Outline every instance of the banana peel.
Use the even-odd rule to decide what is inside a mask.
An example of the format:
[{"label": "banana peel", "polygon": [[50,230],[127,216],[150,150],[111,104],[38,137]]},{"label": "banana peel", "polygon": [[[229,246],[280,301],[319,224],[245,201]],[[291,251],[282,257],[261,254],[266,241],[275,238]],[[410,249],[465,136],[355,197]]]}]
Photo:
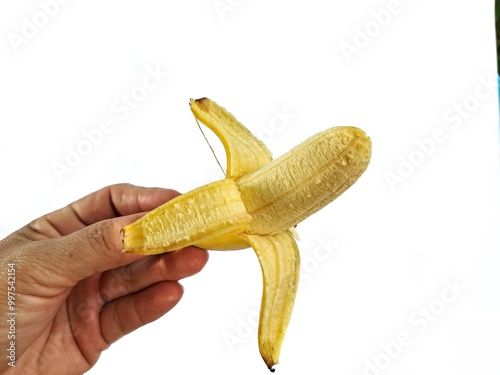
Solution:
[{"label": "banana peel", "polygon": [[195,117],[219,137],[225,148],[227,160],[226,178],[200,187],[179,196],[150,212],[135,222],[123,228],[123,252],[151,255],[180,249],[190,245],[212,250],[236,250],[252,247],[259,260],[263,276],[263,289],[258,336],[260,354],[271,372],[278,362],[282,344],[290,319],[298,286],[300,261],[299,251],[295,239],[295,226],[306,218],[330,203],[356,182],[368,166],[371,155],[371,141],[362,130],[354,127],[334,127],[314,135],[285,154],[274,160],[264,143],[259,140],[230,113],[208,98],[190,99],[190,108]]}]

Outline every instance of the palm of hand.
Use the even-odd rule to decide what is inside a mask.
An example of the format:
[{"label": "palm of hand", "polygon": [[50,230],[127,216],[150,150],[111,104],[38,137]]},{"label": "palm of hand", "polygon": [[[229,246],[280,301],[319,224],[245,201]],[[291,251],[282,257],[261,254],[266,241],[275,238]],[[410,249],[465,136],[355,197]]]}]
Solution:
[{"label": "palm of hand", "polygon": [[38,219],[0,242],[0,259],[3,263],[14,262],[16,266],[16,367],[0,367],[0,371],[7,370],[5,374],[82,374],[95,364],[103,350],[126,334],[158,318],[174,307],[181,298],[183,290],[178,281],[199,271],[207,261],[207,251],[192,247],[154,257],[121,254],[120,229],[146,212],[179,194],[171,190],[138,188],[128,185],[115,185],[85,197],[69,206]]}]

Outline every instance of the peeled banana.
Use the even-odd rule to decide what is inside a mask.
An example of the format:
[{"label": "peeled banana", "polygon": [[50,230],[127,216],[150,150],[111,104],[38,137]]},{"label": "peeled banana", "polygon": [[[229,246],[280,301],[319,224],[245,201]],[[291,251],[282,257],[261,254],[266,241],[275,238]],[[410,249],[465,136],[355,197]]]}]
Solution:
[{"label": "peeled banana", "polygon": [[228,112],[207,97],[190,101],[190,107],[195,117],[216,134],[223,143],[227,158],[226,179],[207,184],[175,198],[147,214],[135,222],[123,228],[123,251],[147,255],[176,250],[191,245],[213,250],[234,250],[252,247],[259,260],[263,276],[263,291],[258,336],[260,354],[271,372],[278,362],[280,351],[292,311],[298,284],[300,259],[297,245],[294,237],[296,225],[334,200],[353,184],[367,168],[371,155],[371,141],[362,130],[354,127],[333,127],[311,137],[282,156],[274,160],[266,146]]}]

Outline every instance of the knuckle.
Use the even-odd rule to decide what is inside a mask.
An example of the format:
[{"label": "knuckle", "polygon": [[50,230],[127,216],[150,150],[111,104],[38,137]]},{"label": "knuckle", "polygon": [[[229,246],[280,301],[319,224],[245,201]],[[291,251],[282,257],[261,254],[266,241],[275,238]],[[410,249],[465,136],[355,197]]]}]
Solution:
[{"label": "knuckle", "polygon": [[106,250],[113,251],[117,249],[113,241],[113,226],[110,221],[101,221],[91,226],[87,232],[87,239],[90,245],[93,250],[98,251]]}]

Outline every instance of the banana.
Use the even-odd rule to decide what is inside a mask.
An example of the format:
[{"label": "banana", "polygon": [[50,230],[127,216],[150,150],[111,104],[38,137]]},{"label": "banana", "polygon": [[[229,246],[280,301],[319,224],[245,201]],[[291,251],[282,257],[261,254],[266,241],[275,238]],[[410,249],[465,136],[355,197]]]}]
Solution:
[{"label": "banana", "polygon": [[175,198],[123,228],[123,251],[147,255],[177,250],[190,245],[212,250],[236,250],[252,247],[259,260],[263,277],[263,288],[258,336],[260,354],[271,372],[277,363],[294,304],[299,278],[300,257],[295,238],[296,225],[334,200],[353,184],[367,168],[371,155],[371,141],[362,130],[354,127],[334,127],[316,134],[277,159],[273,159],[265,144],[256,138],[226,110],[207,98],[195,99],[190,99],[190,108],[195,117],[216,134],[221,140],[225,148],[227,160],[226,178],[200,187]]}]

